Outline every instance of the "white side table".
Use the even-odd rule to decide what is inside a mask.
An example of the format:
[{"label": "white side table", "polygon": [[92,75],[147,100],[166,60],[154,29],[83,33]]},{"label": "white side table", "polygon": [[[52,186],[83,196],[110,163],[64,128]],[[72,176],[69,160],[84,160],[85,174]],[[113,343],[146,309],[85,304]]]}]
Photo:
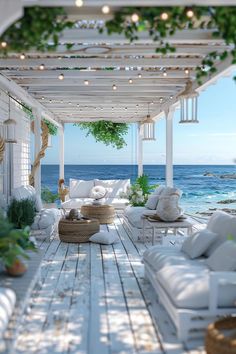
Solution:
[{"label": "white side table", "polygon": [[145,236],[145,229],[152,229],[152,245],[154,245],[156,238],[158,241],[158,243],[163,244],[163,235],[162,231],[164,231],[164,235],[166,236],[168,232],[169,228],[170,229],[174,231],[174,235],[177,235],[178,230],[183,229],[187,230],[187,234],[191,235],[192,233],[192,229],[193,225],[188,219],[181,221],[170,222],[158,221],[153,220],[153,221],[149,220],[149,216],[142,215],[143,226],[143,230],[142,235],[144,240]]}]

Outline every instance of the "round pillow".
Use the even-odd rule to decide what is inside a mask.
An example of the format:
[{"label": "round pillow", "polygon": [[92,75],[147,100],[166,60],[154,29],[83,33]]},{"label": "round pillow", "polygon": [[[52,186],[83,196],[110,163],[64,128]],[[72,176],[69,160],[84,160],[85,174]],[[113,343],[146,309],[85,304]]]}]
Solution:
[{"label": "round pillow", "polygon": [[90,192],[90,197],[99,200],[97,199],[101,199],[104,198],[107,192],[106,188],[105,188],[102,186],[96,186],[92,188]]}]

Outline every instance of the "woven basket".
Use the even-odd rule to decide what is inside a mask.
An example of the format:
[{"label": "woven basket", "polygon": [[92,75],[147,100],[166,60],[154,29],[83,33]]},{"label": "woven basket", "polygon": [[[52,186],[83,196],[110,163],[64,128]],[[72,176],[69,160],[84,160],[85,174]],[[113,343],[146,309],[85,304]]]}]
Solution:
[{"label": "woven basket", "polygon": [[[209,325],[207,331],[205,342],[206,354],[236,354],[236,317],[226,317],[215,322]],[[231,330],[228,337],[223,331],[227,331],[227,330]]]},{"label": "woven basket", "polygon": [[84,220],[75,220],[61,219],[59,222],[58,228],[59,236],[60,240],[64,242],[75,243],[79,243],[88,242],[91,235],[92,235],[100,231],[100,225],[98,220],[96,219]]},{"label": "woven basket", "polygon": [[113,223],[115,214],[115,210],[113,206],[109,205],[83,205],[81,208],[81,214],[85,217],[91,218],[95,218],[99,220],[100,224],[109,224]]}]

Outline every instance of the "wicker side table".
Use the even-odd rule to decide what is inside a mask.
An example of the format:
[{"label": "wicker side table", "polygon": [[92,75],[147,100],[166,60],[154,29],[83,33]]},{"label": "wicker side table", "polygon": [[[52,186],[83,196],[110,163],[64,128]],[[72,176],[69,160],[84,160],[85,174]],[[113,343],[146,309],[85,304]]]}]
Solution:
[{"label": "wicker side table", "polygon": [[84,219],[76,220],[60,219],[58,227],[59,237],[61,241],[66,242],[73,243],[77,243],[88,242],[91,235],[95,234],[95,233],[100,231],[100,225],[98,220],[97,219],[93,219],[85,220]]},{"label": "wicker side table", "polygon": [[[213,323],[208,326],[205,341],[206,354],[236,354],[236,317],[227,317],[217,321]],[[228,335],[225,331],[229,331]]]},{"label": "wicker side table", "polygon": [[81,214],[85,217],[91,218],[95,218],[99,220],[100,224],[108,224],[113,223],[115,214],[115,209],[113,206],[109,205],[92,205],[88,204],[90,205],[83,205],[81,208]]}]

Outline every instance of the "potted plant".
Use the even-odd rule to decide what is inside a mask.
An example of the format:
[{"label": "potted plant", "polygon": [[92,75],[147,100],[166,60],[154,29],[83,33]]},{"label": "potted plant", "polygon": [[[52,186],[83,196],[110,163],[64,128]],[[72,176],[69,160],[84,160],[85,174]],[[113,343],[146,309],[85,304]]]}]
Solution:
[{"label": "potted plant", "polygon": [[34,243],[30,241],[29,234],[30,229],[27,227],[23,229],[16,229],[13,224],[9,222],[9,220],[0,215],[0,260],[5,267],[9,275],[15,276],[19,276],[25,273],[27,269],[26,265],[23,261],[23,259],[29,259],[27,252],[29,250],[36,250]]},{"label": "potted plant", "polygon": [[55,193],[53,193],[48,187],[44,187],[42,188],[41,197],[45,208],[56,208],[57,206],[55,202],[60,199],[59,194]]},{"label": "potted plant", "polygon": [[9,220],[14,226],[14,227],[18,229],[22,229],[29,225],[29,227],[33,224],[36,213],[35,208],[35,202],[30,199],[25,199],[19,200],[13,199],[10,204],[7,212],[7,216]]}]

